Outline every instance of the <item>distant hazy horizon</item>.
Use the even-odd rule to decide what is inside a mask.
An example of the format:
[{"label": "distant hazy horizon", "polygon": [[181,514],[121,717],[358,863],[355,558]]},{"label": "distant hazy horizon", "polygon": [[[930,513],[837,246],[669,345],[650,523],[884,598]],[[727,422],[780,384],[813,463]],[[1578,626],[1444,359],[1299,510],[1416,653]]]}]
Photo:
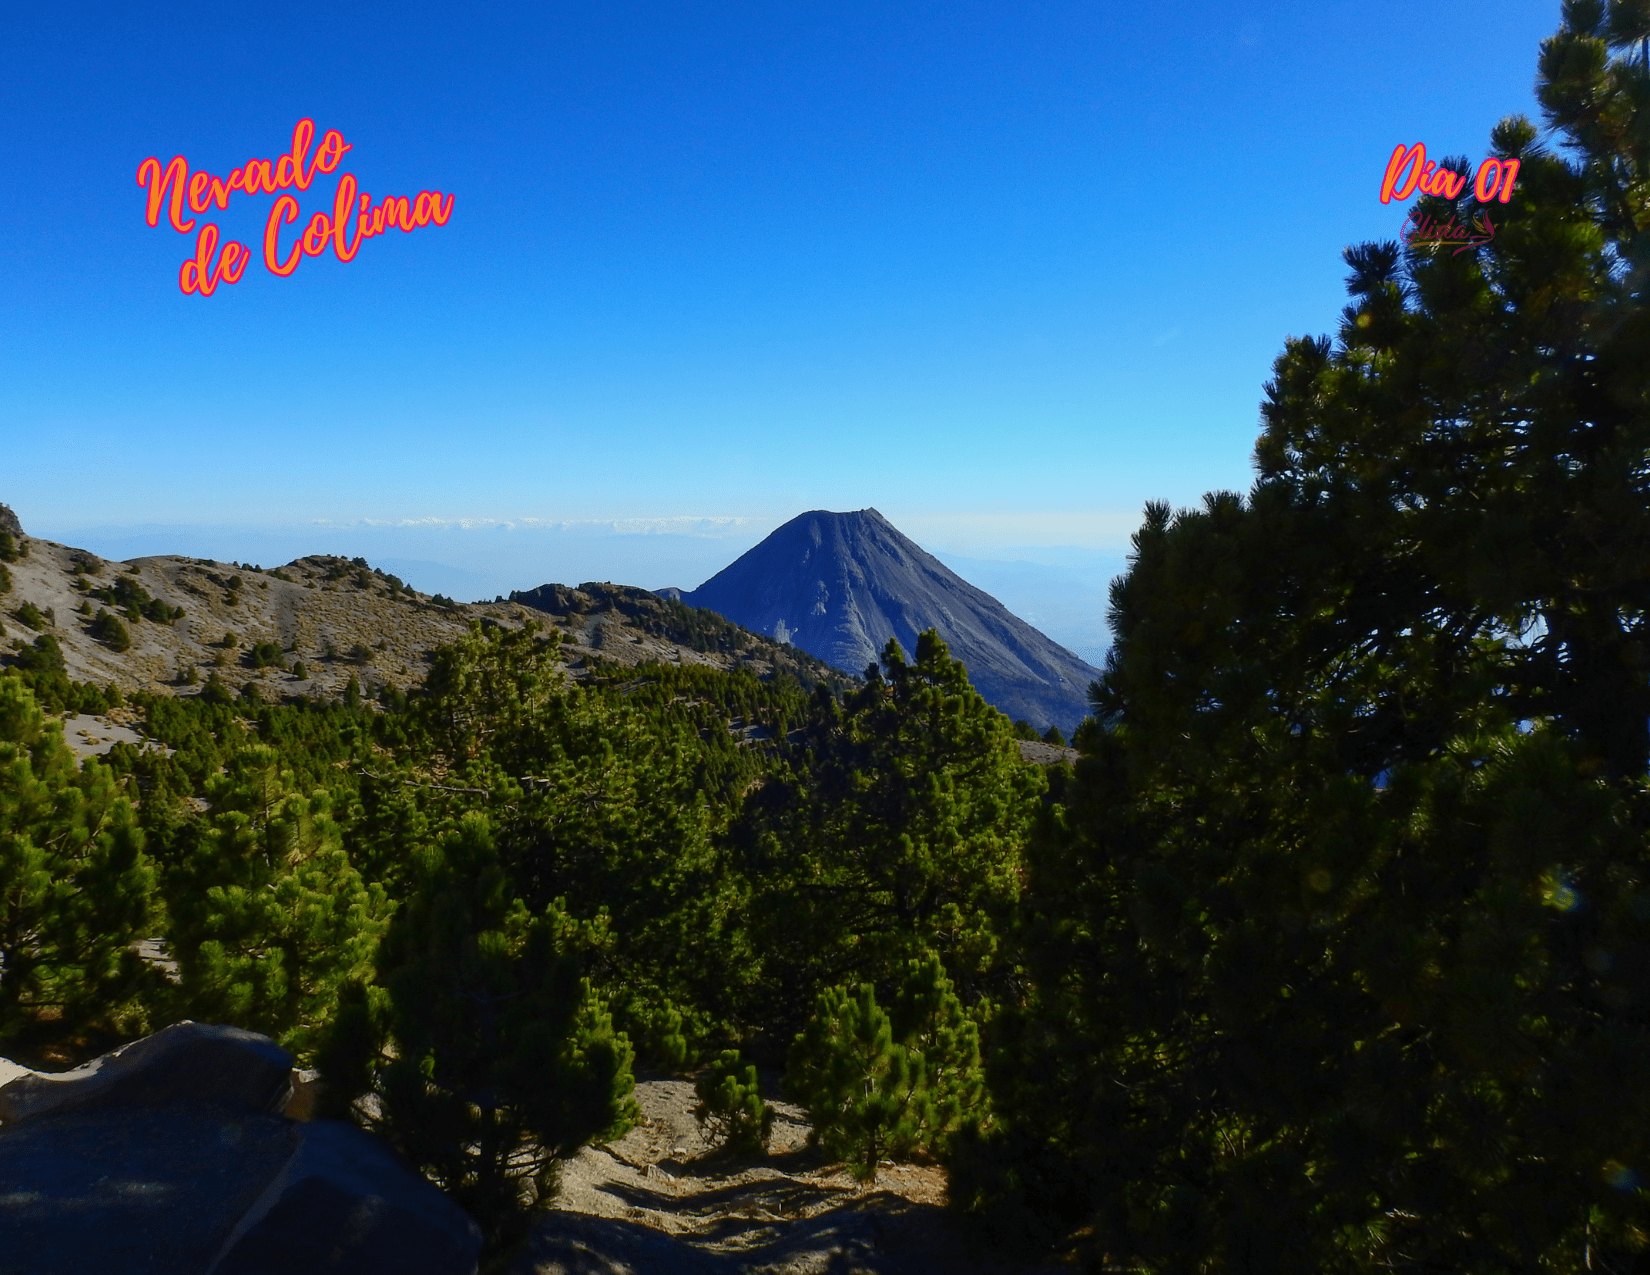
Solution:
[{"label": "distant hazy horizon", "polygon": [[[72,525],[30,517],[28,500],[10,500],[28,533],[120,560],[168,553],[271,566],[319,552],[361,557],[418,587],[466,601],[483,600],[548,583],[577,584],[594,579],[649,588],[695,588],[756,544],[788,518],[722,517],[587,520],[572,522],[466,520],[383,523],[206,524]],[[1129,515],[986,515],[970,519],[883,511],[895,525],[965,579],[1000,600],[1009,610],[1093,665],[1101,663],[1110,638],[1104,621],[1109,580],[1124,569]],[[1007,543],[1002,537],[1040,528],[1049,534],[1084,534],[1091,543]]]},{"label": "distant hazy horizon", "polygon": [[[1532,94],[1538,42],[1560,22],[1558,0],[1095,4],[1084,1],[686,6],[642,0],[604,4],[354,5],[210,6],[186,0],[167,6],[18,6],[0,51],[7,116],[0,152],[26,193],[0,204],[0,497],[52,538],[159,548],[157,526],[199,555],[258,560],[331,547],[407,564],[447,592],[497,592],[547,576],[610,575],[684,587],[797,512],[875,507],[933,552],[1064,569],[1052,547],[1120,557],[1146,499],[1193,506],[1209,489],[1248,489],[1264,383],[1288,336],[1333,332],[1344,304],[1345,245],[1398,236],[1410,206],[1379,202],[1379,180],[1395,144],[1423,141],[1431,154],[1481,156],[1503,115],[1540,112]],[[376,199],[434,189],[455,197],[447,223],[369,239],[348,262],[322,245],[288,277],[265,267],[265,241],[278,194],[237,191],[186,234],[148,218],[137,171],[148,156],[220,177],[289,148],[301,119],[348,141],[342,166],[301,191],[301,216],[334,215],[346,175]],[[206,297],[180,292],[180,269],[208,223],[253,252],[245,277]],[[734,512],[728,525],[669,531],[676,514]],[[1043,610],[1070,580],[1045,579]],[[517,547],[520,529],[562,529]],[[625,523],[666,528],[630,540]]]}]

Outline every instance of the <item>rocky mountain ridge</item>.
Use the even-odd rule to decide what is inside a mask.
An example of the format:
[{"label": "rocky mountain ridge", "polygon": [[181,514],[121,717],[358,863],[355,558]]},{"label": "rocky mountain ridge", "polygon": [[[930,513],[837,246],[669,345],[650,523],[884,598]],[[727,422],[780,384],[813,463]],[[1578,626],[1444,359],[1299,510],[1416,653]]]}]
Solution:
[{"label": "rocky mountain ridge", "polygon": [[[460,604],[419,592],[361,560],[314,554],[274,568],[165,555],[115,562],[83,549],[24,535],[18,529],[16,558],[4,566],[12,587],[0,594],[0,661],[10,660],[48,634],[61,652],[67,676],[79,681],[172,695],[194,695],[213,676],[237,692],[250,684],[264,700],[341,697],[353,678],[364,697],[388,686],[404,693],[422,682],[435,649],[463,635],[473,621],[515,628],[530,620],[563,633],[562,659],[571,676],[584,677],[601,664],[627,666],[653,662],[748,668],[759,676],[790,672],[805,683],[847,680],[809,656],[644,590],[611,584],[547,585],[504,602]],[[116,630],[100,613],[120,622]]]}]

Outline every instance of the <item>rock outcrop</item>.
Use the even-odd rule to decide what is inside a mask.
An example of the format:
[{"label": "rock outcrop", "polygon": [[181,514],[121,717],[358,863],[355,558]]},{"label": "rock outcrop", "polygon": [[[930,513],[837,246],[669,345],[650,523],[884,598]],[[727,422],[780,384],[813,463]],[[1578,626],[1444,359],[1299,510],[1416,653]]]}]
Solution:
[{"label": "rock outcrop", "polygon": [[9,506],[0,503],[0,533],[8,533],[17,538],[21,538],[25,535],[19,518]]},{"label": "rock outcrop", "polygon": [[292,1057],[267,1037],[231,1027],[181,1022],[65,1073],[26,1072],[0,1087],[0,1122],[5,1126],[49,1115],[133,1107],[158,1108],[185,1106],[270,1115],[281,1115],[291,1091]]},{"label": "rock outcrop", "polygon": [[860,673],[878,657],[890,636],[912,655],[918,633],[933,626],[967,668],[974,685],[987,701],[1012,718],[1027,720],[1040,730],[1054,724],[1067,734],[1088,714],[1088,688],[1101,672],[1008,611],[1000,602],[966,581],[902,534],[874,508],[847,513],[812,511],[789,521],[720,573],[679,599],[691,606],[710,609],[747,628],[795,646],[849,672]]},{"label": "rock outcrop", "polygon": [[124,1275],[343,1275],[474,1275],[480,1246],[480,1229],[433,1186],[408,1170],[375,1138],[339,1121],[298,1121],[285,1115],[294,1090],[291,1056],[267,1038],[231,1028],[185,1022],[75,1070],[56,1076],[1,1066],[0,1135],[0,1267],[9,1275],[55,1275],[117,1271]]}]

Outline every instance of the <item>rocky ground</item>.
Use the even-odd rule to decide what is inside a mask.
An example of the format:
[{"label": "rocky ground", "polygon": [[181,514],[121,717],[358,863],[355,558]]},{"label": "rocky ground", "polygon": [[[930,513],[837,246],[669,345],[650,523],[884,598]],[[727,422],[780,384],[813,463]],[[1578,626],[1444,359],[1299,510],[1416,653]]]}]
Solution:
[{"label": "rocky ground", "polygon": [[806,1147],[807,1125],[801,1110],[780,1102],[768,1158],[743,1160],[707,1146],[694,1119],[692,1083],[682,1079],[650,1078],[636,1084],[644,1122],[618,1142],[602,1148],[586,1148],[565,1168],[559,1206],[540,1227],[527,1251],[508,1275],[887,1275],[1054,1275],[1065,1267],[1028,1265],[985,1251],[944,1209],[944,1170],[932,1165],[884,1165],[875,1184],[862,1185]]},{"label": "rocky ground", "polygon": [[[835,677],[806,656],[757,635],[740,634],[738,651],[697,651],[662,599],[638,589],[610,585],[548,586],[533,593],[540,607],[508,602],[443,605],[354,560],[314,555],[271,569],[173,556],[155,556],[114,563],[82,549],[26,537],[27,554],[8,566],[13,588],[0,597],[0,654],[18,649],[47,632],[57,639],[72,679],[172,695],[193,695],[213,675],[238,692],[250,682],[268,702],[301,696],[337,699],[353,676],[367,697],[386,685],[405,691],[423,682],[434,649],[463,635],[474,620],[515,628],[528,621],[562,631],[564,664],[576,678],[598,664],[632,666],[646,662],[748,667],[760,675],[779,669]],[[160,622],[97,595],[133,586],[168,608],[182,608],[182,617]],[[92,633],[100,609],[117,615],[130,637],[130,649],[118,651]],[[280,648],[274,663],[255,659],[254,648],[264,642]]]}]

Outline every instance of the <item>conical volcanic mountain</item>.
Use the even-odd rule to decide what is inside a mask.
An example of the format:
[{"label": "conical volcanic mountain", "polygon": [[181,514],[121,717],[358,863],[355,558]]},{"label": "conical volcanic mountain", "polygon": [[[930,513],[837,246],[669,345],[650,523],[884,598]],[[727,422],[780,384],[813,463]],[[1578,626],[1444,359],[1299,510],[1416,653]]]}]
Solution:
[{"label": "conical volcanic mountain", "polygon": [[962,662],[983,698],[1012,718],[1027,720],[1041,730],[1053,724],[1068,733],[1088,712],[1087,691],[1100,672],[1008,611],[1001,603],[960,577],[897,530],[875,508],[845,513],[814,511],[796,517],[694,591],[679,594],[687,604],[712,610],[743,626],[792,645],[847,671],[862,673],[892,636],[910,655],[920,632],[933,626]]}]

